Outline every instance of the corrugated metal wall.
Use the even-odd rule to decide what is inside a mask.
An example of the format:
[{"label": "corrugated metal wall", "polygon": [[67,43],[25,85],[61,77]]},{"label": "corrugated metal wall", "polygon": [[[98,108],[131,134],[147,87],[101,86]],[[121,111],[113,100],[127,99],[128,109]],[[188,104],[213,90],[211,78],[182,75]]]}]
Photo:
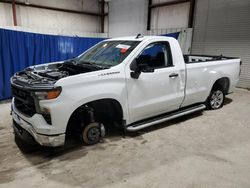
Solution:
[{"label": "corrugated metal wall", "polygon": [[242,66],[242,70],[238,86],[245,88],[250,88],[250,0],[196,0],[195,16],[194,29],[192,45],[192,54],[210,54],[215,55],[222,54],[228,56],[240,57],[243,63]]}]

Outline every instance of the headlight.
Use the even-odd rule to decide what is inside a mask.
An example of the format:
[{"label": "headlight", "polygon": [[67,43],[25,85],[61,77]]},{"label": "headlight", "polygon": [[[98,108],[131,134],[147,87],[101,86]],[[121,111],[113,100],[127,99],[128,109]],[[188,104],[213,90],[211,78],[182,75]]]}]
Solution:
[{"label": "headlight", "polygon": [[57,87],[59,88],[56,88],[52,90],[47,91],[43,91],[35,92],[35,94],[39,100],[45,100],[54,99],[58,97],[60,95],[61,91],[61,87]]}]

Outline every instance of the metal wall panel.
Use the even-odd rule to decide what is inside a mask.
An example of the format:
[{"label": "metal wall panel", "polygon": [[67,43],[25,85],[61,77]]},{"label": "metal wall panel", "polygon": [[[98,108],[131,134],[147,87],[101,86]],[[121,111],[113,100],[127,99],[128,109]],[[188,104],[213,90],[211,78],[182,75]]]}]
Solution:
[{"label": "metal wall panel", "polygon": [[140,33],[143,34],[146,32],[147,14],[147,8],[148,4],[146,0],[113,0],[109,2],[109,37],[116,37],[125,36],[136,35]]},{"label": "metal wall panel", "polygon": [[210,54],[215,55],[222,54],[227,56],[240,57],[243,63],[242,66],[242,70],[238,86],[245,88],[250,88],[250,0],[198,0],[196,2],[195,14],[194,29],[192,45],[192,54]]},{"label": "metal wall panel", "polygon": [[[72,13],[65,12],[61,11],[50,10],[25,6],[16,5],[17,26],[26,29],[32,30],[44,33],[51,32],[61,35],[76,35],[80,34],[84,32],[91,33],[96,33],[101,31],[100,24],[100,18],[94,16]],[[21,0],[15,2],[26,2],[35,5],[39,5],[67,9],[71,10],[80,11],[99,12],[100,5],[97,0],[52,0],[54,1],[48,0]],[[13,26],[12,9],[12,5],[7,3],[0,2],[0,27],[8,27]],[[107,22],[104,23],[106,28],[105,32],[107,32]]]},{"label": "metal wall panel", "polygon": [[168,6],[161,7],[152,9],[151,12],[151,29],[157,29],[176,28],[183,28],[188,27],[189,10],[190,4],[188,3],[183,3],[179,4]]}]

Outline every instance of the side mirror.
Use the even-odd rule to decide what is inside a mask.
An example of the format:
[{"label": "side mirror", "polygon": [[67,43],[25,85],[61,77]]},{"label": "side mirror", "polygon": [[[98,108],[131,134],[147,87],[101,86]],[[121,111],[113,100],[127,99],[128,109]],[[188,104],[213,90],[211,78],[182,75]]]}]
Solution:
[{"label": "side mirror", "polygon": [[135,58],[130,65],[130,69],[135,72],[139,71],[138,70],[137,62],[137,58]]},{"label": "side mirror", "polygon": [[132,71],[130,74],[132,78],[137,79],[138,79],[142,71],[143,72],[154,72],[154,68],[150,67],[147,65],[143,63],[139,63],[137,58],[135,59],[134,59],[130,65],[130,68]]},{"label": "side mirror", "polygon": [[137,63],[137,59],[135,58],[130,65],[130,69],[133,71],[131,72],[130,73],[131,78],[138,79],[140,74],[141,74],[140,68],[139,67]]}]

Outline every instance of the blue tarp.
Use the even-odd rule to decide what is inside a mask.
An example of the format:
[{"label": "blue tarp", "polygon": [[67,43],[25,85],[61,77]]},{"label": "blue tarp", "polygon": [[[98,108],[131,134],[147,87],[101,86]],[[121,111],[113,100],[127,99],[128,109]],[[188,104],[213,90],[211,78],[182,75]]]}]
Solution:
[{"label": "blue tarp", "polygon": [[163,36],[172,37],[176,39],[178,39],[180,32],[176,32],[174,33],[160,35]]},{"label": "blue tarp", "polygon": [[[92,46],[101,41],[105,39],[103,38],[72,37],[62,36],[48,35],[16,31],[4,29],[0,29],[0,100],[6,99],[11,97],[10,78],[14,73],[24,69],[29,66],[39,64],[69,59],[77,56]],[[177,39],[180,32],[168,34],[162,36],[168,36],[173,37]]]}]

